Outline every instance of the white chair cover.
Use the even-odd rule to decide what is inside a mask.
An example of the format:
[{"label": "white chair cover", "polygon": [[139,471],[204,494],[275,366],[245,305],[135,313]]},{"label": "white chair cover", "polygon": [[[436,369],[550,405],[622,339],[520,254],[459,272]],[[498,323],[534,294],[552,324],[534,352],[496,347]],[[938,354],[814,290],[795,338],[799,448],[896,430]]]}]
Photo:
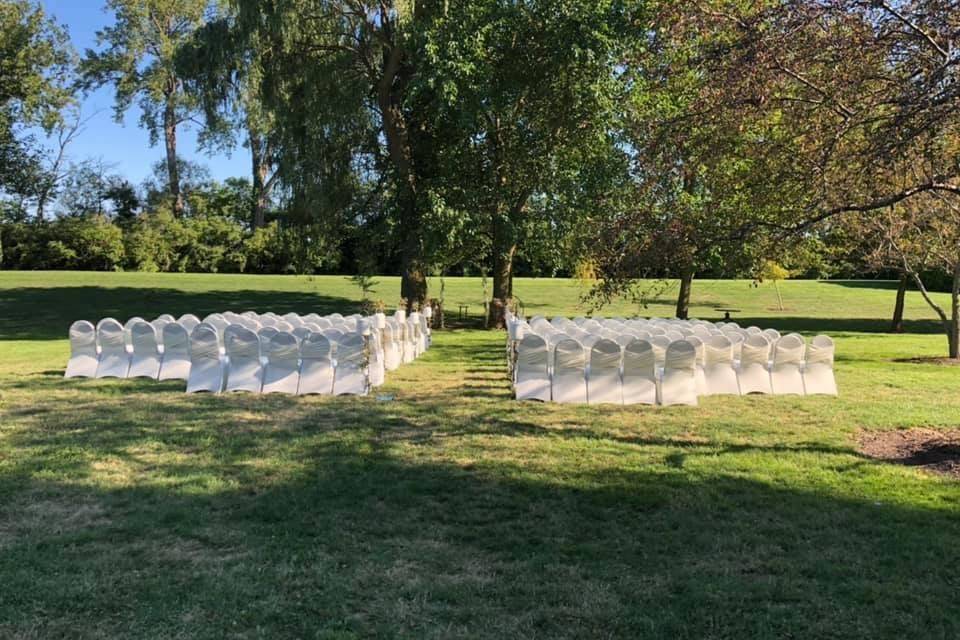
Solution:
[{"label": "white chair cover", "polygon": [[685,340],[681,340],[671,343],[667,350],[661,382],[661,405],[697,405],[697,399],[695,375],[696,359],[696,351],[694,346]]},{"label": "white chair cover", "polygon": [[382,331],[383,341],[384,361],[385,369],[388,371],[396,370],[400,365],[402,360],[402,352],[395,333],[396,329],[393,323],[388,321],[385,325]]},{"label": "white chair cover", "polygon": [[129,329],[132,347],[132,352],[128,374],[128,378],[142,377],[157,379],[160,369],[161,359],[156,330],[152,324],[142,321],[134,323]]},{"label": "white chair cover", "polygon": [[336,395],[366,395],[369,388],[367,373],[365,347],[363,336],[356,333],[347,334],[337,343],[335,351],[335,362],[333,392]]},{"label": "white chair cover", "polygon": [[184,314],[176,321],[185,328],[189,335],[201,322],[199,318],[192,314]]},{"label": "white chair cover", "polygon": [[224,376],[224,367],[220,352],[220,339],[215,326],[201,322],[191,333],[189,346],[190,354],[190,369],[187,384],[187,393],[208,392],[217,394],[222,391]]},{"label": "white chair cover", "polygon": [[292,333],[297,339],[299,341],[301,341],[307,337],[312,331],[310,328],[304,325],[305,326],[301,326],[295,327]]},{"label": "white chair cover", "polygon": [[262,393],[275,393],[296,394],[299,386],[299,341],[293,333],[279,332],[269,340],[266,350],[266,358],[267,362],[263,374],[263,380]]},{"label": "white chair cover", "polygon": [[796,335],[788,335],[778,340],[774,346],[773,358],[770,372],[772,392],[777,395],[804,395],[804,388],[802,370],[802,364],[806,345],[804,340]]},{"label": "white chair cover", "polygon": [[740,395],[736,371],[733,364],[733,347],[729,338],[723,335],[715,335],[704,343],[704,377],[705,387],[703,395]]},{"label": "white chair cover", "polygon": [[596,342],[590,350],[590,364],[587,376],[588,389],[587,394],[589,404],[623,404],[623,396],[620,371],[621,365],[621,346],[617,342],[604,339]]},{"label": "white chair cover", "polygon": [[833,340],[827,336],[821,335],[815,337],[807,348],[805,365],[803,371],[804,387],[807,395],[821,394],[826,395],[838,395],[833,366],[834,362],[835,346]]},{"label": "white chair cover", "polygon": [[117,320],[110,318],[106,318],[97,323],[97,339],[100,346],[100,351],[96,377],[101,378],[113,377],[120,378],[126,378],[128,374],[130,361],[130,354],[127,350],[125,342],[125,329]]},{"label": "white chair cover", "polygon": [[666,351],[673,340],[666,335],[653,335],[649,341],[652,347],[658,367],[662,367],[665,361]]},{"label": "white chair cover", "polygon": [[626,345],[623,355],[623,368],[622,387],[623,401],[625,405],[642,404],[655,405],[657,400],[656,357],[651,343],[645,340],[635,339]]},{"label": "white chair cover", "polygon": [[385,355],[381,345],[380,336],[380,332],[375,329],[371,329],[370,334],[367,340],[368,366],[368,376],[370,387],[378,387],[383,385],[385,381],[385,368],[384,359]]},{"label": "white chair cover", "polygon": [[700,335],[695,334],[687,336],[686,340],[694,347],[696,353],[695,374],[695,384],[698,396],[705,395],[707,386],[704,368],[705,358],[705,352],[704,341]]},{"label": "white chair cover", "polygon": [[300,355],[301,359],[298,391],[298,395],[305,395],[314,394],[329,395],[333,393],[334,372],[332,360],[332,349],[330,341],[322,334],[314,333],[307,337],[300,345]]},{"label": "white chair cover", "polygon": [[515,392],[517,400],[537,400],[548,402],[551,396],[551,384],[548,369],[548,355],[546,342],[538,335],[531,333],[523,337],[518,346],[515,374]]},{"label": "white chair cover", "polygon": [[173,321],[168,319],[164,317],[160,317],[150,322],[150,323],[155,329],[158,342],[158,346],[162,352],[163,347],[163,343],[162,336],[163,327]]},{"label": "white chair cover", "polygon": [[169,380],[173,379],[188,380],[191,366],[189,342],[189,334],[184,326],[177,322],[165,324],[163,331],[163,339],[164,349],[162,357],[158,380]]},{"label": "white chair cover", "polygon": [[275,326],[271,325],[269,326],[262,326],[257,332],[261,345],[261,352],[265,353],[270,340],[280,332]]},{"label": "white chair cover", "polygon": [[767,338],[761,334],[750,335],[742,344],[740,363],[738,370],[738,382],[741,396],[751,393],[771,394],[772,390],[768,365],[770,354],[770,344]]},{"label": "white chair cover", "polygon": [[586,358],[583,346],[571,338],[564,338],[557,343],[554,349],[554,369],[552,379],[552,401],[559,403],[587,403],[586,376]]},{"label": "white chair cover", "polygon": [[260,357],[260,338],[256,333],[239,325],[229,325],[224,334],[224,345],[228,362],[225,391],[244,391],[257,394],[261,392],[263,380],[263,367]]},{"label": "white chair cover", "polygon": [[411,318],[399,323],[401,330],[402,364],[412,363],[416,357],[416,339],[415,330],[416,324]]},{"label": "white chair cover", "polygon": [[97,344],[97,332],[93,324],[87,321],[77,321],[70,326],[69,335],[71,354],[67,364],[64,376],[65,378],[78,377],[84,377],[91,378],[96,376],[98,363]]}]

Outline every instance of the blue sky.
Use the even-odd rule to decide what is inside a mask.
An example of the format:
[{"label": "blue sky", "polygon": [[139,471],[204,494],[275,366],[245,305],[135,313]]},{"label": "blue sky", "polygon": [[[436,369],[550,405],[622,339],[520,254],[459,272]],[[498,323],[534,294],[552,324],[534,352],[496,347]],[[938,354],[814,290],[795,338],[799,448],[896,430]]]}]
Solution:
[{"label": "blue sky", "polygon": [[[83,99],[82,112],[84,119],[89,118],[84,130],[69,147],[68,155],[74,162],[89,158],[101,158],[112,166],[112,171],[124,176],[135,184],[140,184],[151,172],[151,166],[164,157],[162,143],[151,148],[148,133],[139,127],[140,110],[134,105],[126,112],[122,123],[115,122],[113,108],[113,89],[107,85]],[[42,0],[45,10],[67,29],[74,47],[81,56],[87,48],[96,48],[96,31],[114,20],[112,15],[105,12],[102,0]],[[196,130],[184,125],[178,131],[178,152],[184,158],[207,165],[212,177],[220,180],[232,176],[247,176],[250,170],[247,150],[240,145],[228,155],[209,156],[197,150]]]}]

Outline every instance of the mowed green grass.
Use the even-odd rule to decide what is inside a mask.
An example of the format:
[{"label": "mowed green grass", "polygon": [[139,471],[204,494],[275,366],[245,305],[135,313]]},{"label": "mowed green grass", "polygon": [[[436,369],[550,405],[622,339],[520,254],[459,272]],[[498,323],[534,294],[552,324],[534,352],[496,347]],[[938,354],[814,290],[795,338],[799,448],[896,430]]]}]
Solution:
[{"label": "mowed green grass", "polygon": [[[348,638],[375,637],[457,638],[958,638],[960,484],[922,471],[864,458],[856,452],[857,431],[960,426],[960,367],[896,362],[907,357],[942,355],[946,341],[917,293],[908,294],[908,334],[883,335],[895,293],[889,283],[782,283],[786,310],[780,313],[772,286],[706,281],[694,283],[694,315],[719,318],[718,306],[742,308],[739,319],[781,329],[829,333],[837,339],[840,398],[706,397],[698,408],[628,408],[519,404],[511,400],[503,359],[503,334],[476,329],[476,318],[435,334],[434,346],[422,359],[391,374],[379,398],[187,397],[178,383],[61,379],[68,352],[66,329],[73,319],[226,310],[353,312],[360,292],[345,278],[0,272],[0,637],[159,638]],[[514,287],[529,313],[581,315],[581,286],[574,281],[519,280]],[[478,317],[483,290],[479,278],[446,280],[448,318],[462,302]],[[672,315],[671,292],[645,310],[620,302],[604,314]],[[376,295],[390,302],[399,297],[398,279],[382,277]]]}]

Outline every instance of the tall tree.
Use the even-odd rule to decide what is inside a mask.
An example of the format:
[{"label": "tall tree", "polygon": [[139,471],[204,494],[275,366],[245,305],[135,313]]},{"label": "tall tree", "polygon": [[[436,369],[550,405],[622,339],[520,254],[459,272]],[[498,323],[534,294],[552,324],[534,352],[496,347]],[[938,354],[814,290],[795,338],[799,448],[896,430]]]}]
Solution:
[{"label": "tall tree", "polygon": [[[425,115],[433,99],[431,88],[422,80],[424,33],[447,8],[447,3],[351,0],[278,0],[269,4],[250,0],[235,0],[243,28],[254,33],[263,50],[264,98],[274,116],[284,144],[277,149],[279,173],[295,199],[310,198],[312,178],[302,170],[319,162],[328,168],[346,162],[360,167],[360,180],[370,179],[369,170],[377,173],[393,218],[401,259],[401,294],[412,305],[426,300],[428,259],[425,253],[423,220],[432,203],[425,184],[432,171],[434,138]],[[367,121],[376,128],[372,138],[359,130]],[[358,109],[367,112],[367,117],[358,116]],[[338,144],[320,146],[317,141]]]},{"label": "tall tree", "polygon": [[23,133],[26,128],[37,125],[51,132],[62,120],[61,110],[73,100],[69,87],[72,76],[73,54],[65,31],[46,15],[42,7],[27,0],[8,0],[0,4],[0,191],[17,194],[33,194],[41,173],[41,156],[34,139]]},{"label": "tall tree", "polygon": [[82,66],[87,86],[111,84],[115,87],[115,114],[118,121],[136,99],[142,113],[140,122],[148,131],[153,145],[162,137],[165,149],[169,192],[176,213],[181,215],[184,206],[177,163],[177,128],[195,113],[198,103],[196,96],[185,90],[177,68],[178,52],[204,20],[210,8],[210,0],[108,0],[106,6],[115,15],[115,23],[97,32],[99,51],[87,49]]},{"label": "tall tree", "polygon": [[526,230],[533,228],[530,215],[570,212],[562,207],[531,207],[533,197],[546,194],[555,206],[565,201],[558,193],[567,186],[581,192],[592,182],[585,173],[595,165],[593,156],[618,155],[610,138],[624,86],[621,65],[633,33],[634,12],[627,12],[619,2],[540,0],[517,2],[490,0],[463,4],[438,19],[428,38],[428,74],[441,89],[447,122],[441,133],[457,143],[444,150],[443,170],[454,173],[444,186],[448,201],[459,201],[462,210],[478,209],[490,240],[493,284],[489,326],[503,326],[504,305],[512,295],[513,264]]},{"label": "tall tree", "polygon": [[215,149],[234,148],[238,135],[250,153],[252,190],[250,223],[253,230],[264,226],[272,192],[279,176],[276,170],[276,147],[274,118],[264,103],[262,92],[263,68],[261,56],[264,52],[255,32],[244,31],[237,23],[237,15],[226,10],[218,19],[208,21],[195,35],[190,45],[181,49],[179,67],[191,91],[200,97],[206,123],[199,137],[202,145]]}]

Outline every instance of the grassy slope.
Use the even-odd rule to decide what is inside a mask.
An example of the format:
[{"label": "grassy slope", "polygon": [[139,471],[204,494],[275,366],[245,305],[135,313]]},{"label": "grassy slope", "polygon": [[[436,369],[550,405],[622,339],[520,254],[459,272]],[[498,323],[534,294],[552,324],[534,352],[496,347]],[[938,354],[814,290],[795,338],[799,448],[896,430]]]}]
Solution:
[{"label": "grassy slope", "polygon": [[[385,390],[397,400],[260,397],[187,397],[176,383],[64,380],[59,377],[68,349],[62,335],[72,319],[241,309],[345,310],[358,292],[346,279],[122,274],[0,273],[0,636],[163,637],[664,637],[958,637],[956,545],[960,532],[960,490],[955,482],[864,459],[852,446],[855,430],[955,426],[960,422],[959,369],[894,363],[893,358],[940,354],[944,342],[917,294],[909,295],[910,335],[889,336],[867,333],[884,326],[894,293],[884,285],[790,282],[782,285],[787,311],[778,313],[772,288],[753,289],[746,282],[697,282],[693,312],[715,318],[717,306],[733,305],[765,326],[828,332],[838,337],[840,398],[708,398],[696,409],[625,409],[513,403],[501,363],[502,336],[468,329],[441,332],[427,356],[391,375]],[[515,287],[530,313],[578,313],[576,283],[522,279]],[[479,280],[447,281],[447,307],[466,301],[478,313]],[[397,281],[381,277],[381,297],[396,297]],[[654,305],[645,314],[669,315],[669,305]],[[630,313],[626,304],[607,313]]]}]

